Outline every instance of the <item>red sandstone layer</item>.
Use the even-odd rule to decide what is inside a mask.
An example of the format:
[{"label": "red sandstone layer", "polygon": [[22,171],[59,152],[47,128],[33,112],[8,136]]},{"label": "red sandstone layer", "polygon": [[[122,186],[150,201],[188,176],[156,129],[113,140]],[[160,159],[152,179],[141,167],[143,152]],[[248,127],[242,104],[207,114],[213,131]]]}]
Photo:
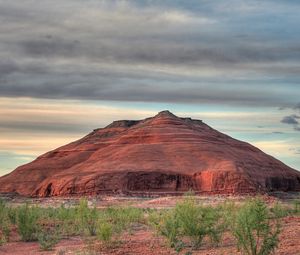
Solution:
[{"label": "red sandstone layer", "polygon": [[199,192],[228,194],[235,193],[247,193],[259,191],[264,192],[277,190],[290,191],[300,190],[300,173],[249,144],[232,138],[213,129],[201,121],[188,118],[180,118],[165,110],[154,117],[139,121],[116,121],[105,128],[97,129],[83,138],[79,140],[42,155],[32,162],[19,167],[10,174],[0,178],[0,192],[15,192],[27,196],[61,196],[74,194],[129,193],[157,192],[161,193],[184,192],[192,189]]}]

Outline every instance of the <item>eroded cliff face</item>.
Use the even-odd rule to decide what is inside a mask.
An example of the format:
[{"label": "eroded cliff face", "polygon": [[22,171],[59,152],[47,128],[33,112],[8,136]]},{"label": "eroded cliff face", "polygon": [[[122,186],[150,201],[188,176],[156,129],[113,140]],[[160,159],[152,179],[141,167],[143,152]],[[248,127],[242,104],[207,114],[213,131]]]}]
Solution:
[{"label": "eroded cliff face", "polygon": [[50,196],[110,194],[146,194],[150,193],[161,194],[180,194],[189,190],[211,194],[235,194],[272,191],[276,190],[291,191],[300,190],[300,173],[249,144],[234,139],[213,129],[201,121],[188,118],[180,118],[167,111],[163,111],[153,117],[138,121],[127,120],[114,122],[105,128],[97,129],[81,139],[40,156],[34,161],[18,168],[10,174],[0,178],[0,192],[15,192],[27,196]]}]

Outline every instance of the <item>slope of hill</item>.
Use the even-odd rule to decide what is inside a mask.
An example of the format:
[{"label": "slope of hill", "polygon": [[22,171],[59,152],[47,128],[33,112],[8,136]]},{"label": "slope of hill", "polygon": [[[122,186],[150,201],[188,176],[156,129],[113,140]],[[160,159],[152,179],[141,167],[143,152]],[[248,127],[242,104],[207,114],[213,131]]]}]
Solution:
[{"label": "slope of hill", "polygon": [[116,121],[104,128],[97,129],[81,139],[44,154],[32,162],[19,167],[11,173],[0,178],[0,192],[5,193],[14,192],[27,196],[60,196],[78,194],[86,194],[91,195],[104,193],[127,194],[142,194],[146,192],[151,192],[160,194],[179,193],[192,189],[199,192],[217,194],[248,193],[260,191],[265,192],[277,190],[288,191],[300,190],[300,173],[251,145],[232,138],[213,129],[199,120],[178,117],[168,111],[163,111],[153,117],[138,121],[126,120]]}]

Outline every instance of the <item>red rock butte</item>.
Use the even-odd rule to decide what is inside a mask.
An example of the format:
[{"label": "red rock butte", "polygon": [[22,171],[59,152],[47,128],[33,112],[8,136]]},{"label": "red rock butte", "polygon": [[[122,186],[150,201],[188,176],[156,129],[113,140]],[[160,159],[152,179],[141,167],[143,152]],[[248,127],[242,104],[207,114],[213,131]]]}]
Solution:
[{"label": "red rock butte", "polygon": [[149,194],[181,194],[189,190],[193,190],[200,193],[215,194],[240,194],[258,192],[281,191],[300,191],[300,173],[251,145],[237,140],[215,130],[199,120],[178,117],[168,111],[162,111],[153,117],[138,121],[132,120],[126,120],[116,121],[104,128],[97,129],[81,139],[44,154],[32,162],[19,167],[11,173],[0,178],[0,193],[16,193],[26,196],[37,196],[41,197],[54,196],[83,195],[110,194],[140,195]]}]

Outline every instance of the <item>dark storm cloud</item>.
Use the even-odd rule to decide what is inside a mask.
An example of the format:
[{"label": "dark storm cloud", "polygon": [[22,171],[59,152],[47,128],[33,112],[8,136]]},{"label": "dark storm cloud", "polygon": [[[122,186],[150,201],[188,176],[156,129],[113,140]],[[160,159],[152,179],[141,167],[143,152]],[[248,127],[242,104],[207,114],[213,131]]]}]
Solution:
[{"label": "dark storm cloud", "polygon": [[292,125],[296,125],[300,123],[296,120],[298,117],[299,116],[292,115],[290,116],[285,116],[281,121],[282,123]]},{"label": "dark storm cloud", "polygon": [[[254,1],[248,4],[243,1],[193,2],[169,1],[162,3],[158,1],[98,1],[62,0],[42,1],[28,0],[27,4],[21,1],[0,1],[0,60],[0,87],[0,96],[19,97],[23,96],[41,98],[162,102],[197,103],[204,102],[292,107],[298,100],[300,93],[297,89],[300,79],[299,19],[295,2],[286,1]],[[280,24],[273,21],[281,20]],[[286,89],[282,90],[283,83]]]},{"label": "dark storm cloud", "polygon": [[[192,38],[187,42],[178,34],[157,42],[147,38],[132,39],[124,43],[123,38],[108,39],[102,38],[94,38],[99,41],[91,42],[84,39],[82,45],[78,39],[71,40],[54,37],[48,35],[41,39],[28,40],[19,42],[18,45],[25,56],[37,58],[42,57],[58,57],[86,59],[92,62],[98,62],[113,63],[117,62],[127,64],[158,64],[174,66],[200,67],[215,67],[224,68],[228,67],[238,69],[245,69],[247,64],[251,67],[252,63],[261,64],[265,64],[269,62],[300,59],[300,47],[296,46],[285,47],[280,45],[275,46],[271,45],[259,45],[261,46],[247,45],[243,46],[238,43],[233,42],[229,44],[224,44],[213,41],[221,38],[209,38],[212,42],[208,44],[201,42],[201,38]],[[278,69],[287,74],[298,74],[299,68],[291,66],[283,66],[277,67],[264,65],[261,71],[272,72],[278,72]],[[226,50],[221,48],[226,47]]]},{"label": "dark storm cloud", "polygon": [[5,78],[7,75],[11,74],[20,70],[19,68],[14,62],[10,61],[6,61],[0,60],[0,80]]},{"label": "dark storm cloud", "polygon": [[[15,61],[2,59],[1,61],[0,59],[0,79],[1,83],[0,86],[0,92],[5,92],[4,90],[6,85],[5,84],[10,81],[10,77],[14,75],[18,75],[17,76],[21,74],[26,75],[29,77],[31,75],[40,75],[46,72],[47,72],[46,67],[42,65],[38,65],[37,63],[27,63],[22,65]],[[20,82],[22,81],[17,81]]]},{"label": "dark storm cloud", "polygon": [[33,40],[25,41],[20,43],[21,47],[23,48],[26,55],[29,55],[33,57],[43,56],[48,57],[53,57],[57,56],[64,57],[70,57],[76,55],[76,44],[77,46],[80,42],[75,40],[70,42],[62,40],[63,39],[52,38],[52,37],[48,35],[42,40]]},{"label": "dark storm cloud", "polygon": [[300,116],[299,116],[295,114],[289,116],[285,116],[281,121],[281,123],[282,123],[290,125],[293,125],[294,130],[296,131],[300,131],[300,128],[298,119],[300,119]]},{"label": "dark storm cloud", "polygon": [[[89,72],[85,75],[78,73],[75,75],[69,75],[69,72],[58,69],[46,72],[42,75],[31,78],[30,83],[26,83],[26,78],[24,78],[22,83],[17,84],[17,79],[20,79],[20,73],[17,77],[14,83],[14,76],[11,83],[2,83],[1,87],[1,91],[8,96],[21,96],[43,98],[53,98],[62,99],[66,98],[79,99],[109,100],[116,101],[137,101],[160,102],[197,103],[209,102],[242,104],[249,105],[270,105],[274,104],[281,99],[282,94],[278,96],[276,93],[268,92],[268,88],[260,89],[258,92],[255,88],[249,87],[244,88],[242,92],[236,93],[240,89],[238,84],[232,85],[229,80],[223,85],[217,86],[218,93],[209,88],[216,83],[208,81],[202,84],[197,82],[191,81],[187,82],[184,78],[170,79],[167,77],[160,77],[160,82],[156,84],[151,83],[159,78],[140,81],[140,75],[131,75],[131,79],[124,78],[122,73]],[[21,74],[25,77],[32,74]],[[164,86],[160,86],[163,81]]]}]

